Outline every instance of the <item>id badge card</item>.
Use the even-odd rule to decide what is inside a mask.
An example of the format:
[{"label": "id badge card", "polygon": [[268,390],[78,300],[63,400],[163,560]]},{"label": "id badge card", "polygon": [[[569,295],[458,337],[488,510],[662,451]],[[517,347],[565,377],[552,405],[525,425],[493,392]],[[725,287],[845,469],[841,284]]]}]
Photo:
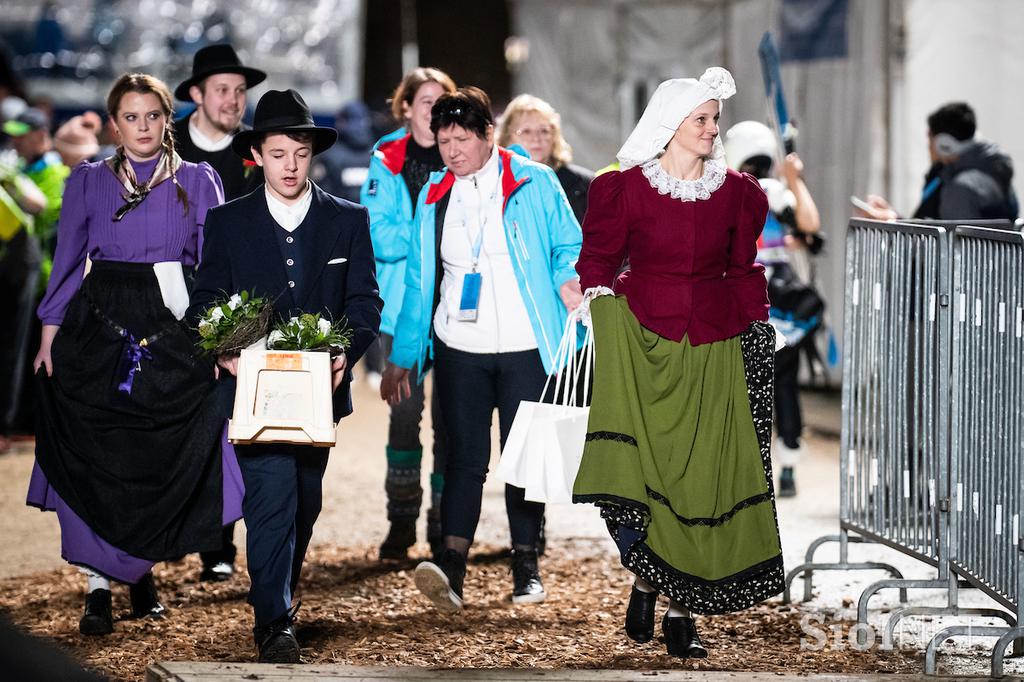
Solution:
[{"label": "id badge card", "polygon": [[458,321],[475,322],[477,319],[482,280],[481,273],[476,272],[472,272],[464,275],[460,307],[458,314]]}]

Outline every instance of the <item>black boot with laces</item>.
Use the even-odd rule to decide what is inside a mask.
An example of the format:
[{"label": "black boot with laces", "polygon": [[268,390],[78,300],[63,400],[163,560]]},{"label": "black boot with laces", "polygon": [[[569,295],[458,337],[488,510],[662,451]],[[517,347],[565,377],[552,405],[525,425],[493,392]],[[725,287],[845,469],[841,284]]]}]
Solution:
[{"label": "black boot with laces", "polygon": [[521,549],[513,549],[511,562],[511,569],[513,576],[513,591],[512,600],[514,604],[522,604],[543,602],[546,598],[546,593],[540,579],[538,564],[538,551],[534,549],[525,550]]}]

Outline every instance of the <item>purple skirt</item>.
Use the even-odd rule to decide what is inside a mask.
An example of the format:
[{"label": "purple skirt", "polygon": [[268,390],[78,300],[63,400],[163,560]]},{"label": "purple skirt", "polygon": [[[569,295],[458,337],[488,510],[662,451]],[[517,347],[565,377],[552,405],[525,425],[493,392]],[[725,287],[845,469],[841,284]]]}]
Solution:
[{"label": "purple skirt", "polygon": [[[31,474],[26,503],[43,511],[56,511],[61,530],[62,558],[72,564],[88,568],[118,581],[134,584],[152,569],[153,562],[133,556],[113,546],[102,539],[66,504],[49,484],[45,475],[36,463]],[[223,493],[222,524],[227,525],[242,518],[242,500],[244,496],[244,486],[233,446],[227,440],[226,425],[221,438],[222,452]]]}]

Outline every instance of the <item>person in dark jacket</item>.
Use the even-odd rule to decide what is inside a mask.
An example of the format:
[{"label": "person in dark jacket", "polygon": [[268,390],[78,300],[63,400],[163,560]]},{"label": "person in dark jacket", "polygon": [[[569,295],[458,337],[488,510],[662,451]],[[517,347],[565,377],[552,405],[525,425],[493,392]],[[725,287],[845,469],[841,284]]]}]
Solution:
[{"label": "person in dark jacket", "polygon": [[587,206],[589,186],[594,177],[594,171],[572,164],[572,149],[562,135],[560,115],[548,102],[532,95],[524,94],[513,99],[506,108],[500,119],[497,132],[497,145],[505,147],[516,144],[526,149],[532,160],[549,166],[554,170],[567,197],[577,221],[582,223]]},{"label": "person in dark jacket", "polygon": [[203,47],[194,56],[192,76],[177,86],[174,94],[179,101],[192,102],[197,106],[192,114],[175,121],[174,132],[179,155],[185,160],[197,163],[204,161],[210,164],[221,178],[226,200],[231,200],[248,193],[263,183],[261,168],[252,163],[248,163],[232,152],[231,141],[236,134],[246,129],[242,122],[246,107],[248,89],[264,81],[267,75],[262,71],[242,65],[233,48],[226,44]]},{"label": "person in dark jacket", "polygon": [[[975,112],[966,102],[954,102],[942,106],[928,117],[929,151],[932,165],[926,175],[920,203],[912,216],[917,219],[958,220],[963,219],[998,219],[1015,220],[1019,212],[1019,204],[1012,186],[1013,166],[1011,159],[994,143],[977,135],[977,124]],[[892,220],[899,217],[884,198],[872,195],[867,198],[874,210],[861,212],[869,217],[881,220]]]},{"label": "person in dark jacket", "polygon": [[371,152],[374,142],[369,109],[362,101],[354,100],[343,105],[338,114],[335,125],[338,133],[338,139],[334,146],[314,159],[310,172],[311,178],[331,194],[359,204],[360,190],[367,178]]}]

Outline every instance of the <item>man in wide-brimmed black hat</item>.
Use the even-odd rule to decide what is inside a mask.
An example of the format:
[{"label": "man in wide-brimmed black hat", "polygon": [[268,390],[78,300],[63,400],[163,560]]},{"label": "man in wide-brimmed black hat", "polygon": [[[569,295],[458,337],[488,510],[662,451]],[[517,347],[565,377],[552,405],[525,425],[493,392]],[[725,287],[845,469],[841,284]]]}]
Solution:
[{"label": "man in wide-brimmed black hat", "polygon": [[[231,151],[231,141],[236,134],[245,128],[242,119],[246,109],[247,90],[267,79],[263,71],[242,65],[232,45],[218,44],[201,48],[194,56],[192,75],[175,88],[175,97],[182,102],[195,102],[196,108],[192,114],[176,121],[174,132],[179,155],[185,160],[198,163],[204,161],[210,164],[220,176],[224,187],[225,199],[229,201],[251,191],[262,184],[263,179],[258,166],[246,163]],[[206,557],[204,557],[204,579],[217,579],[221,574],[207,575]],[[229,568],[234,557],[231,551],[231,556],[223,558]]]},{"label": "man in wide-brimmed black hat", "polygon": [[[346,320],[352,332],[351,346],[332,363],[335,420],[351,413],[351,369],[377,335],[383,303],[379,295],[366,208],[324,192],[307,178],[312,157],[336,142],[335,130],[316,126],[306,105],[297,91],[267,91],[256,107],[253,129],[237,134],[231,144],[240,157],[253,161],[264,170],[265,188],[208,211],[202,257],[195,281],[188,316],[194,328],[200,315],[225,294],[244,291],[273,301],[275,317],[285,319],[305,313],[320,313],[329,320]],[[255,611],[254,634],[262,662],[298,662],[299,649],[292,626],[292,596],[297,586],[303,560],[321,504],[321,481],[327,462],[328,449],[304,445],[264,444],[235,446],[246,492],[242,507],[247,529],[247,563],[251,581],[249,600]],[[219,357],[220,377],[233,396],[238,357]]]}]

